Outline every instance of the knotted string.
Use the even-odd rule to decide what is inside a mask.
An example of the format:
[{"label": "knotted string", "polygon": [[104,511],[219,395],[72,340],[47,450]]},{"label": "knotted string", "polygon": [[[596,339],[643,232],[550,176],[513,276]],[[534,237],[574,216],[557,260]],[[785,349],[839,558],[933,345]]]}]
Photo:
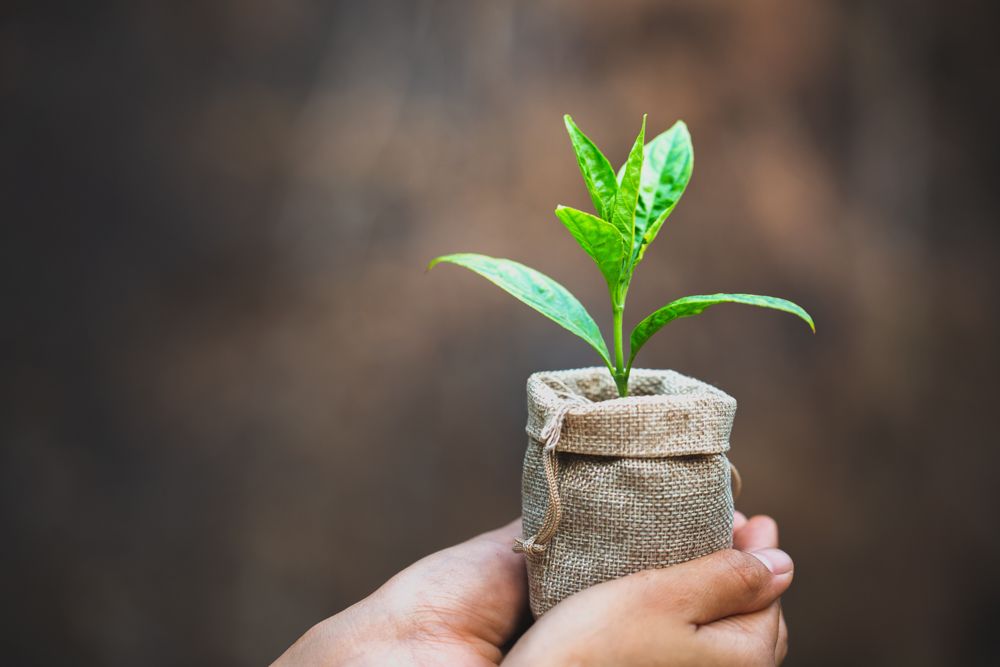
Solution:
[{"label": "knotted string", "polygon": [[543,555],[561,520],[562,510],[558,487],[558,460],[557,449],[566,415],[570,410],[590,401],[583,397],[565,392],[557,392],[569,400],[560,406],[549,418],[540,434],[544,443],[543,452],[543,465],[547,485],[548,501],[541,527],[535,535],[525,538],[515,538],[513,552],[523,553],[530,558]]},{"label": "knotted string", "polygon": [[742,481],[740,473],[734,464],[730,460],[729,464],[731,473],[731,482],[732,496],[734,500],[740,496],[742,488]]}]

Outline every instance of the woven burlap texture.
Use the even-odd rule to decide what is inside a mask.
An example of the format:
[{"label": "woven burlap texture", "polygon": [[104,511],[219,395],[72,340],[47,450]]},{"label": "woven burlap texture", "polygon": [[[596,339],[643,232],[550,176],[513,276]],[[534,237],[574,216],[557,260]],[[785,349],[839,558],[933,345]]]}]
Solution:
[{"label": "woven burlap texture", "polygon": [[523,471],[523,528],[525,537],[536,535],[542,526],[550,496],[544,468],[546,432],[558,418],[561,429],[555,449],[557,489],[561,507],[557,528],[540,553],[526,554],[531,609],[536,618],[563,599],[591,585],[646,569],[666,567],[732,546],[733,503],[727,450],[737,401],[715,387],[671,371],[632,369],[628,397],[620,399],[606,367],[534,373],[528,380],[528,442]]}]

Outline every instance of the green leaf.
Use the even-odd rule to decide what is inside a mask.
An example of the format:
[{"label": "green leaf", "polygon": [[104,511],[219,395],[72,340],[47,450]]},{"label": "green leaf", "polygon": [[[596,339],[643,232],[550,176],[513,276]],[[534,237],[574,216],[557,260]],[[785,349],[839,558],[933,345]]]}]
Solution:
[{"label": "green leaf", "polygon": [[643,152],[646,118],[644,114],[639,133],[632,149],[621,171],[621,177],[610,221],[618,230],[621,234],[626,248],[631,249],[634,244],[636,211],[638,199],[643,161]]},{"label": "green leaf", "polygon": [[590,214],[570,207],[558,206],[555,213],[583,249],[588,253],[598,266],[607,281],[609,288],[614,288],[620,278],[625,252],[623,239],[616,228],[608,222]]},{"label": "green leaf", "polygon": [[687,127],[683,121],[679,121],[655,138],[645,146],[635,225],[636,230],[632,252],[632,263],[638,263],[642,258],[646,248],[656,237],[660,229],[680,199],[692,175],[694,160],[693,147]]},{"label": "green leaf", "polygon": [[657,310],[636,325],[631,334],[630,340],[631,354],[629,362],[630,367],[639,349],[657,332],[664,326],[675,319],[697,315],[712,306],[723,303],[737,303],[774,309],[794,314],[806,322],[815,334],[815,326],[811,317],[805,310],[793,302],[780,298],[747,294],[721,294],[688,296],[677,300]]},{"label": "green leaf", "polygon": [[614,202],[618,187],[614,172],[608,160],[595,145],[576,125],[571,116],[567,114],[564,119],[577,159],[582,174],[596,211],[601,218],[609,219]]},{"label": "green leaf", "polygon": [[571,332],[582,338],[595,349],[610,368],[610,360],[606,344],[596,323],[580,302],[564,287],[542,273],[516,262],[506,259],[495,258],[473,253],[460,253],[437,257],[429,263],[428,270],[442,262],[452,263],[466,268],[482,276],[513,296]]}]

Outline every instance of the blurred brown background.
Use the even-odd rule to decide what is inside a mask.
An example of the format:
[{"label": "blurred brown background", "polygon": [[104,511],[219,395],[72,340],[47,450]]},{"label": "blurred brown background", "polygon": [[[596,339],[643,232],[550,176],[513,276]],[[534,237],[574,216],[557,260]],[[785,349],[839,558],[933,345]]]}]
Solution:
[{"label": "blurred brown background", "polygon": [[727,306],[667,328],[641,353],[640,366],[669,367],[716,384],[740,400],[731,454],[745,476],[744,512],[773,514],[798,568],[787,602],[793,665],[990,664],[999,607],[996,434],[998,176],[997,17],[967,3],[764,1],[284,2],[12,4],[0,11],[0,187],[3,381],[0,461],[3,661],[8,664],[262,664],[274,658],[308,626],[366,594],[396,570],[425,554],[518,514],[526,376],[533,371],[595,364],[590,348],[475,276],[450,266],[424,274],[430,256],[464,250],[511,257],[542,269],[572,289],[605,326],[610,318],[599,274],[550,212],[558,202],[590,208],[560,117],[569,111],[619,165],[645,111],[653,133],[684,117],[693,133],[698,163],[690,189],[638,272],[626,315],[628,326],[672,298],[691,293],[746,291],[792,297],[816,316],[817,336],[789,316]]}]

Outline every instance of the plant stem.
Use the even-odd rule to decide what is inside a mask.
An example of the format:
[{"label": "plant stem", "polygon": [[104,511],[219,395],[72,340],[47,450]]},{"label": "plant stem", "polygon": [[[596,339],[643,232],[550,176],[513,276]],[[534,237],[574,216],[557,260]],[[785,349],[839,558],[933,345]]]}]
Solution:
[{"label": "plant stem", "polygon": [[615,305],[613,312],[614,342],[615,350],[615,362],[616,374],[620,374],[623,370],[624,366],[623,343],[622,336],[623,309],[620,305]]},{"label": "plant stem", "polygon": [[614,376],[619,396],[624,398],[628,393],[628,380],[625,367],[623,348],[623,335],[622,331],[624,303],[624,294],[620,292],[619,297],[613,305],[613,329],[615,353],[615,371]]}]

